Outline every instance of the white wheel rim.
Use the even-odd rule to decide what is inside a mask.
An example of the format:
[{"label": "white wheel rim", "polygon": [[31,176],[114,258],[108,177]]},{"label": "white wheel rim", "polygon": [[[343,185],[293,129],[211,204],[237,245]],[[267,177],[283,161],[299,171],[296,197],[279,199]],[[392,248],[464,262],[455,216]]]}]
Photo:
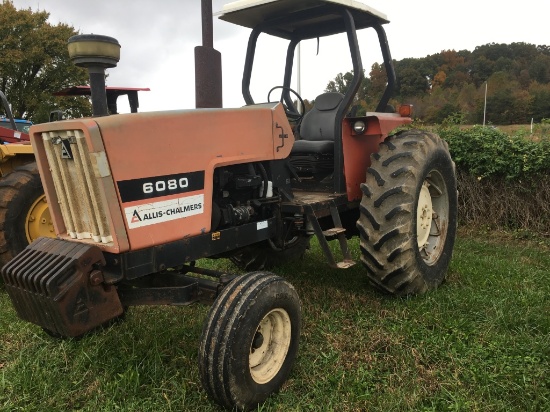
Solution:
[{"label": "white wheel rim", "polygon": [[449,215],[449,207],[450,207],[446,183],[442,175],[437,170],[432,170],[425,179],[419,194],[419,198],[417,208],[417,238],[419,251],[425,263],[431,265],[436,264],[443,251],[448,229]]},{"label": "white wheel rim", "polygon": [[281,368],[285,360],[290,346],[291,336],[291,322],[288,314],[284,309],[278,308],[269,312],[260,322],[250,345],[249,366],[251,375],[255,382],[259,384],[265,384],[274,378]]},{"label": "white wheel rim", "polygon": [[433,210],[432,201],[428,186],[430,185],[425,180],[420,191],[417,210],[417,239],[419,248],[422,248],[427,242],[430,235],[430,232],[433,214]]}]

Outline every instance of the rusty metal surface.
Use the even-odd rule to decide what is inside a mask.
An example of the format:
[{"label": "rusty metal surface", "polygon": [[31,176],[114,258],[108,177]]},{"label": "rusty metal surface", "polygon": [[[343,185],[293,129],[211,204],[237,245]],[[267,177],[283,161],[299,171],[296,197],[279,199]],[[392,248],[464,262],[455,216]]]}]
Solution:
[{"label": "rusty metal surface", "polygon": [[222,90],[222,69],[221,54],[213,48],[204,46],[197,46],[195,49],[195,80],[196,102],[196,108],[221,108],[223,105]]},{"label": "rusty metal surface", "polygon": [[282,203],[282,211],[290,213],[300,213],[305,214],[308,208],[311,208],[315,213],[318,218],[330,215],[330,208],[333,204],[341,211],[352,208],[357,207],[359,203],[348,202],[346,193],[337,194],[324,192],[294,190],[294,199],[291,201]]},{"label": "rusty metal surface", "polygon": [[38,325],[54,334],[69,337],[77,337],[122,314],[123,310],[115,287],[103,285],[100,267],[105,263],[101,251],[98,247],[51,238],[39,238],[1,269],[6,290],[20,318]]},{"label": "rusty metal surface", "polygon": [[345,198],[344,194],[335,194],[323,192],[307,191],[295,191],[294,195],[295,195],[294,201],[292,203],[303,205],[311,205],[319,203],[330,202],[335,201],[339,203],[345,202]]},{"label": "rusty metal surface", "polygon": [[195,47],[195,79],[196,101],[196,108],[219,108],[223,107],[222,91],[222,69],[221,54],[213,47],[213,29],[212,6],[212,0],[201,0],[202,30],[202,46]]}]

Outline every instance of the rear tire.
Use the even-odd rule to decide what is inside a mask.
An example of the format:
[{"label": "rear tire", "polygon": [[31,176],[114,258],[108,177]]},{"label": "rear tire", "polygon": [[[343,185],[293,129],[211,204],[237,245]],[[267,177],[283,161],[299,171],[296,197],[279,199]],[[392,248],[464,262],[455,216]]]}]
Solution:
[{"label": "rear tire", "polygon": [[6,264],[30,243],[40,236],[55,237],[50,215],[36,163],[32,162],[16,168],[12,173],[0,180],[0,266]]},{"label": "rear tire", "polygon": [[288,377],[298,351],[301,322],[301,311],[299,298],[294,288],[282,278],[265,272],[255,272],[238,277],[226,286],[211,308],[203,329],[199,353],[199,372],[203,386],[209,395],[219,404],[227,408],[236,408],[246,410],[253,409],[281,387]]},{"label": "rear tire", "polygon": [[281,265],[287,262],[301,258],[309,247],[310,237],[301,236],[303,237],[297,237],[293,240],[287,243],[285,249],[279,249],[269,240],[247,246],[240,250],[230,257],[231,261],[242,270],[251,271],[270,269]]},{"label": "rear tire", "polygon": [[447,143],[435,134],[418,130],[408,130],[389,137],[380,146],[380,151],[372,156],[372,163],[367,172],[366,182],[362,186],[363,196],[360,207],[360,218],[357,223],[361,238],[361,258],[371,282],[380,289],[396,295],[420,294],[441,284],[445,277],[451,258],[456,234],[457,216],[457,195],[455,169],[449,153]]}]

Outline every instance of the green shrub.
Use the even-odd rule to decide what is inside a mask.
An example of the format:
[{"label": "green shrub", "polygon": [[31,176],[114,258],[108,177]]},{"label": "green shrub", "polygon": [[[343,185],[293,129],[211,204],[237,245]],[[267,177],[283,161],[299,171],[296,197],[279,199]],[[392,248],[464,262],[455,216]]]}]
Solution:
[{"label": "green shrub", "polygon": [[491,126],[486,127],[476,126],[467,128],[463,127],[464,117],[458,113],[446,118],[440,126],[430,127],[417,121],[408,127],[430,130],[437,133],[448,142],[450,151],[457,168],[457,182],[459,194],[459,225],[464,226],[527,232],[550,237],[550,156],[550,119],[544,119],[536,127],[534,136],[525,129],[518,131],[511,135]]},{"label": "green shrub", "polygon": [[477,177],[478,179],[490,177],[503,177],[507,179],[523,179],[550,174],[550,139],[544,138],[537,141],[529,138],[524,132],[511,136],[492,127],[485,127],[475,126],[469,129],[462,129],[454,125],[445,127],[439,127],[438,134],[449,143],[450,151],[458,169]]}]

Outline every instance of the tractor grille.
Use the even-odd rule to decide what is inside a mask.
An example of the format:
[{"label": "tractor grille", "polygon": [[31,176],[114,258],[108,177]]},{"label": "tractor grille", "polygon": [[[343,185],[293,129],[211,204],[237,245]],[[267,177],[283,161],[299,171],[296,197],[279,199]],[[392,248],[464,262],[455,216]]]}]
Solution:
[{"label": "tractor grille", "polygon": [[44,132],[42,136],[51,174],[53,179],[65,226],[70,237],[74,239],[91,239],[96,242],[105,244],[114,241],[108,223],[106,206],[102,200],[98,180],[94,173],[90,155],[84,134],[81,130],[63,130],[65,131]]}]

